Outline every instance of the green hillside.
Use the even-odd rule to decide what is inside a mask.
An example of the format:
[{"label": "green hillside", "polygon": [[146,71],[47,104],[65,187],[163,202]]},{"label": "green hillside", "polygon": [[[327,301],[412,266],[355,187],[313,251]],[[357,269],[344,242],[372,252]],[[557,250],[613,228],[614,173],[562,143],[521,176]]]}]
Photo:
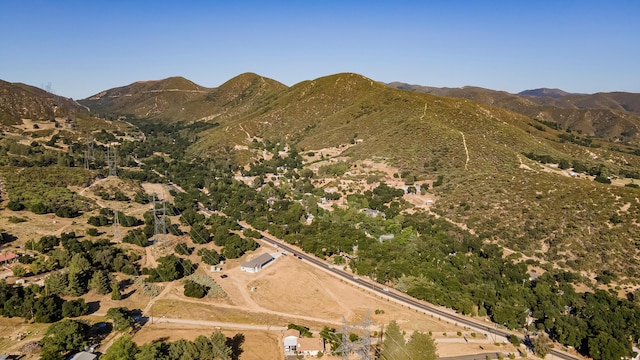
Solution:
[{"label": "green hillside", "polygon": [[[382,161],[391,167],[422,181],[438,181],[441,185],[430,190],[438,199],[430,210],[456,223],[465,225],[486,241],[497,243],[540,261],[551,261],[562,267],[582,271],[591,277],[603,270],[615,271],[627,283],[640,275],[640,264],[625,262],[630,253],[638,259],[638,246],[633,242],[640,232],[634,221],[639,211],[635,197],[640,196],[638,188],[621,186],[632,181],[624,177],[640,177],[640,152],[630,141],[613,143],[609,139],[584,136],[585,131],[570,131],[554,122],[522,115],[531,109],[540,107],[524,97],[476,88],[465,88],[468,96],[480,101],[394,89],[357,74],[343,73],[302,82],[289,88],[275,81],[252,74],[243,74],[214,89],[207,90],[184,101],[180,92],[152,93],[160,99],[173,96],[174,105],[148,118],[176,121],[180,119],[210,121],[219,124],[198,134],[186,153],[193,157],[220,157],[242,165],[261,157],[252,147],[256,141],[280,142],[304,151],[313,151],[353,143],[342,155],[350,165],[362,160]],[[591,123],[598,133],[621,132],[635,126],[634,114],[622,113],[608,122]],[[569,110],[545,107],[569,121],[574,117],[580,117],[570,128],[581,130],[579,123],[590,114],[604,120],[612,110]],[[614,185],[592,181],[597,175],[604,183],[614,179]],[[508,111],[505,107],[520,108],[518,112]],[[127,103],[128,109],[134,109],[136,105]],[[576,175],[569,176],[572,167]]]}]

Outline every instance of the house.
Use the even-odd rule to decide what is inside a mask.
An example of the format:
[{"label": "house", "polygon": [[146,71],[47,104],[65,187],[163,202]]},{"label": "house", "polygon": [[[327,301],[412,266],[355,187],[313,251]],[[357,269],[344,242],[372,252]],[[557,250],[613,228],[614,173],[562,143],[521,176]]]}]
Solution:
[{"label": "house", "polygon": [[290,353],[295,353],[298,345],[298,341],[300,337],[300,333],[298,330],[294,329],[286,329],[288,330],[284,331],[283,338],[283,342],[285,354]]},{"label": "house", "polygon": [[319,352],[324,352],[325,350],[324,342],[322,338],[299,338],[296,349],[299,354],[311,356],[317,356]]},{"label": "house", "polygon": [[77,353],[69,360],[94,360],[98,358],[99,357],[95,354],[89,352],[83,351],[78,353]]},{"label": "house", "polygon": [[19,257],[15,253],[9,252],[7,253],[3,254],[0,254],[0,264],[4,265],[7,264],[8,264],[17,258]]},{"label": "house", "polygon": [[380,211],[367,208],[363,209],[360,210],[360,211],[365,213],[366,216],[372,217],[376,217],[381,216],[382,218],[386,218],[386,214],[385,213]]},{"label": "house", "polygon": [[394,239],[395,235],[391,233],[392,234],[384,234],[379,236],[379,242],[382,243],[385,241],[392,240]]},{"label": "house", "polygon": [[264,267],[271,263],[271,262],[275,260],[274,257],[269,254],[263,254],[259,256],[242,264],[240,269],[245,272],[254,273],[260,271]]}]

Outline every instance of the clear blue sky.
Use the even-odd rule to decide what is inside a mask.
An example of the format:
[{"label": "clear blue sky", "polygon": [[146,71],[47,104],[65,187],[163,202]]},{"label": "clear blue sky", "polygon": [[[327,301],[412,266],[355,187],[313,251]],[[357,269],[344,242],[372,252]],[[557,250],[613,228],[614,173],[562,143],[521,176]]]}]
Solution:
[{"label": "clear blue sky", "polygon": [[541,87],[555,87],[572,92],[627,91],[640,93],[640,1],[509,0],[396,1],[367,0],[363,1],[71,1],[0,0],[0,80],[21,82],[40,87],[49,83],[57,94],[78,99],[115,87],[141,80],[159,79],[179,75],[205,86],[214,87],[243,72],[254,72],[290,85],[305,80],[341,72],[355,72],[379,81],[397,81],[440,87],[478,86],[512,92]]}]

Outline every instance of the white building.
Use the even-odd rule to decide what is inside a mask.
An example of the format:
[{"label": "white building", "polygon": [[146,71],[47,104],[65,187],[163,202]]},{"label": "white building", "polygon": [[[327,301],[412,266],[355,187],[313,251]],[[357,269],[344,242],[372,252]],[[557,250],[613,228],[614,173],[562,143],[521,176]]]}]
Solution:
[{"label": "white building", "polygon": [[275,260],[274,257],[269,254],[263,254],[253,259],[248,261],[247,261],[242,264],[240,269],[245,272],[254,273],[260,271],[264,267],[271,263],[271,262]]}]

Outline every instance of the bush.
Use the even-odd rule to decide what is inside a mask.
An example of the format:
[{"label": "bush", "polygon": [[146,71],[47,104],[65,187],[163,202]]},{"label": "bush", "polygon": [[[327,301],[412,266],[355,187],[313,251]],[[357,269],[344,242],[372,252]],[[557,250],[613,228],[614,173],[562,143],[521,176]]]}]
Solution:
[{"label": "bush", "polygon": [[21,203],[17,201],[13,200],[8,203],[7,208],[13,211],[20,211],[26,208],[25,207],[22,203]]},{"label": "bush", "polygon": [[95,228],[88,228],[86,231],[87,235],[92,236],[98,236],[99,234],[98,230]]},{"label": "bush", "polygon": [[185,280],[184,287],[184,295],[188,297],[199,298],[203,298],[206,294],[208,289],[206,286],[202,285],[190,280]]},{"label": "bush", "polygon": [[510,343],[517,347],[520,346],[521,343],[519,338],[515,335],[511,334],[509,337],[509,339]]}]

